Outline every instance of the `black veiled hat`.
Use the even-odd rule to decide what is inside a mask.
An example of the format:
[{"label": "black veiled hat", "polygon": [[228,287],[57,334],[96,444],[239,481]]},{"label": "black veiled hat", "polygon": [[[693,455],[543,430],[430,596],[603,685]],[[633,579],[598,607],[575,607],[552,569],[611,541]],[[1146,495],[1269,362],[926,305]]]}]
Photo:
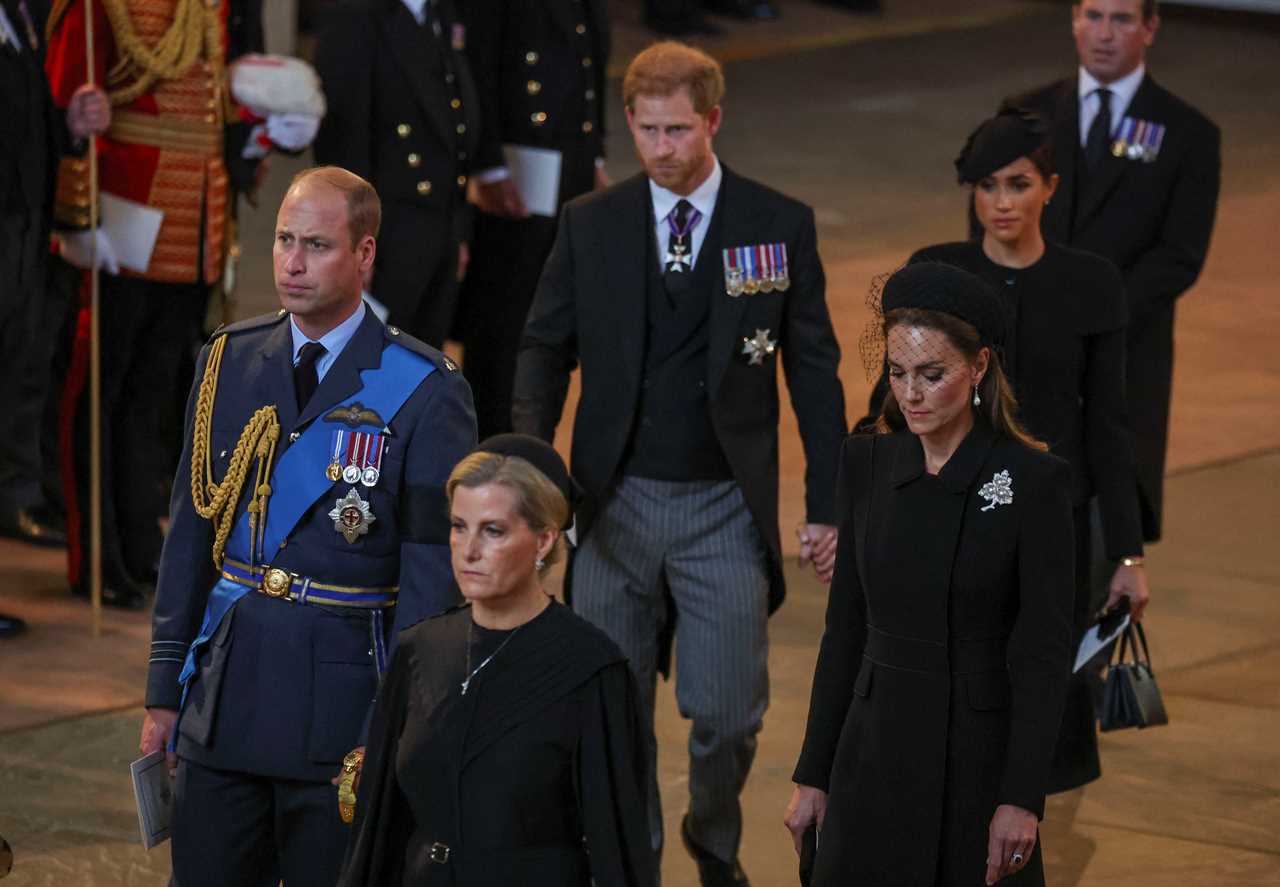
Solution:
[{"label": "black veiled hat", "polygon": [[919,309],[941,312],[963,320],[976,328],[983,345],[998,346],[1002,344],[1006,331],[1006,312],[998,296],[976,275],[955,266],[940,262],[920,262],[907,265],[890,276],[884,286],[881,298],[881,309],[884,314],[897,309]]},{"label": "black veiled hat", "polygon": [[492,436],[481,442],[475,452],[485,452],[521,458],[528,462],[550,480],[564,496],[570,507],[570,516],[564,530],[573,523],[573,514],[583,497],[583,490],[572,477],[558,452],[548,443],[530,435],[515,433],[506,433]]},{"label": "black veiled hat", "polygon": [[1049,141],[1049,126],[1043,117],[1036,113],[1022,108],[1013,107],[1002,110],[995,116],[984,121],[973,131],[955,162],[959,180],[963,184],[974,184],[1021,157],[1029,156]]}]

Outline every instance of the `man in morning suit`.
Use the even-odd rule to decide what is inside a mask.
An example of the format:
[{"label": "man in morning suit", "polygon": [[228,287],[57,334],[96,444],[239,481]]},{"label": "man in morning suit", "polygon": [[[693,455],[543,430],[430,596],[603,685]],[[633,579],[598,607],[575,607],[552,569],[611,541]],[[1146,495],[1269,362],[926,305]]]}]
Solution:
[{"label": "man in morning suit", "polygon": [[[749,771],[767,703],[767,616],[784,598],[778,516],[777,365],[782,361],[806,452],[807,521],[800,535],[821,576],[829,576],[835,549],[834,490],[840,444],[846,431],[843,392],[837,376],[839,349],[830,323],[812,209],[724,168],[712,150],[725,83],[718,63],[697,49],[669,42],[652,45],[633,60],[622,85],[628,122],[645,173],[567,205],[529,316],[519,358],[512,417],[516,430],[551,439],[565,403],[570,371],[581,366],[581,388],[571,456],[573,473],[588,493],[577,517],[581,543],[572,566],[571,601],[576,610],[606,630],[628,656],[646,700],[650,729],[662,636],[675,628],[677,697],[682,715],[691,719],[689,805],[681,833],[706,885],[746,885],[737,859],[743,821],[738,798]],[[651,786],[650,818],[655,851],[662,846],[656,779]]]},{"label": "man in morning suit", "polygon": [[1129,312],[1126,372],[1128,410],[1134,434],[1145,540],[1156,541],[1161,533],[1162,495],[1172,379],[1175,307],[1177,298],[1193,285],[1203,267],[1214,222],[1220,180],[1220,133],[1211,120],[1160,86],[1145,70],[1145,56],[1160,25],[1155,0],[1082,0],[1072,8],[1072,27],[1080,66],[1077,75],[1005,102],[1039,111],[1052,119],[1054,151],[1061,181],[1041,220],[1047,238],[1101,255],[1114,262],[1125,277]]},{"label": "man in morning suit", "polygon": [[324,18],[314,60],[327,94],[328,112],[314,144],[317,163],[340,165],[371,181],[384,201],[384,218],[370,294],[389,310],[388,320],[437,348],[450,334],[457,305],[459,275],[468,221],[466,190],[482,134],[475,89],[465,54],[466,29],[451,0],[345,0]]},{"label": "man in morning suit", "polygon": [[475,396],[480,439],[511,430],[511,395],[519,341],[539,277],[555,236],[557,215],[535,215],[525,206],[502,151],[504,145],[555,151],[559,156],[559,193],[556,211],[567,201],[607,183],[604,172],[604,113],[610,33],[606,0],[545,0],[539,3],[511,3],[506,0],[467,0],[465,7],[469,58],[477,86],[484,131],[484,154],[476,156],[475,195],[477,206],[468,273],[463,284],[456,335],[465,347],[464,369]]},{"label": "man in morning suit", "polygon": [[371,185],[345,170],[324,166],[297,176],[279,208],[273,258],[281,311],[222,327],[201,352],[188,409],[186,442],[175,485],[156,598],[141,750],[145,754],[177,745],[168,763],[175,778],[172,857],[176,882],[183,887],[238,885],[334,885],[347,839],[331,780],[345,755],[356,746],[396,629],[455,604],[447,544],[449,530],[443,486],[452,467],[476,442],[470,389],[450,359],[392,326],[384,326],[361,300],[362,278],[374,261],[380,205]]}]

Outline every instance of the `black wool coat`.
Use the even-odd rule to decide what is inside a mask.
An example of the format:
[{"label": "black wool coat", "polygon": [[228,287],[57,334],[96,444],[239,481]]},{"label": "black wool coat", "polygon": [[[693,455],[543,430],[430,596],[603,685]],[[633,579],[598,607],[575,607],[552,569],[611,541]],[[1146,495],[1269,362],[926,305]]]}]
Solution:
[{"label": "black wool coat", "polygon": [[341,887],[506,887],[510,885],[648,887],[656,882],[645,809],[647,774],[634,683],[621,652],[603,633],[555,602],[509,637],[462,693],[471,612],[464,606],[403,631],[373,719]]},{"label": "black wool coat", "polygon": [[1109,258],[1124,276],[1129,314],[1126,348],[1126,390],[1142,497],[1144,537],[1149,541],[1159,539],[1173,363],[1175,301],[1197,280],[1205,260],[1214,223],[1220,182],[1220,133],[1213,121],[1145,76],[1124,115],[1166,126],[1162,145],[1153,163],[1106,154],[1097,171],[1086,174],[1083,167],[1076,77],[1066,79],[1004,102],[1041,112],[1051,119],[1054,154],[1061,185],[1041,218],[1047,239]]},{"label": "black wool coat", "polygon": [[[983,883],[989,823],[998,805],[1013,804],[1042,816],[1046,784],[1067,685],[1074,556],[1069,470],[1064,462],[997,435],[981,419],[937,476],[926,474],[920,440],[908,432],[848,437],[842,452],[840,542],[804,742],[793,780],[830,793],[814,873],[814,885],[973,885]],[[1009,884],[1043,884],[1039,852]],[[997,494],[1001,472],[1007,473],[1007,496]]]}]

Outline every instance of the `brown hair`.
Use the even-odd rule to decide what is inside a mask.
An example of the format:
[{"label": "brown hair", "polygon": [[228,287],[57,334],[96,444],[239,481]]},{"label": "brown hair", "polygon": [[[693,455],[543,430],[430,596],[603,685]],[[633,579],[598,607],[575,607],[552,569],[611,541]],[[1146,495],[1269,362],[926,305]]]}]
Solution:
[{"label": "brown hair", "polygon": [[[1030,434],[1017,419],[1017,403],[1012,387],[1003,371],[997,350],[991,348],[988,368],[978,386],[982,404],[977,409],[997,433],[1036,451],[1047,451],[1049,446]],[[975,327],[953,315],[937,311],[913,308],[901,308],[889,311],[884,315],[883,329],[886,341],[889,331],[900,324],[939,331],[970,361],[975,360],[984,346]],[[906,429],[906,421],[890,386],[886,391],[880,414],[873,427],[878,434]]]},{"label": "brown hair", "polygon": [[309,180],[315,179],[343,193],[346,198],[348,222],[352,250],[356,248],[366,235],[376,239],[380,228],[381,216],[381,204],[379,196],[371,184],[358,175],[338,166],[320,166],[306,169],[296,174],[291,181],[288,190],[292,191]]},{"label": "brown hair", "polygon": [[556,529],[558,534],[550,552],[544,559],[544,571],[561,558],[564,548],[563,536],[557,530],[568,522],[571,508],[560,489],[544,474],[523,458],[488,452],[473,452],[461,460],[453,469],[446,483],[446,495],[451,504],[455,490],[460,486],[473,489],[490,484],[499,484],[513,491],[516,496],[516,511],[532,530],[539,533],[549,529]]},{"label": "brown hair", "polygon": [[676,41],[662,41],[653,44],[638,54],[631,62],[624,77],[622,89],[624,106],[632,109],[638,95],[665,97],[673,95],[682,87],[688,90],[693,107],[697,113],[704,116],[720,103],[726,90],[721,64],[704,51]]}]

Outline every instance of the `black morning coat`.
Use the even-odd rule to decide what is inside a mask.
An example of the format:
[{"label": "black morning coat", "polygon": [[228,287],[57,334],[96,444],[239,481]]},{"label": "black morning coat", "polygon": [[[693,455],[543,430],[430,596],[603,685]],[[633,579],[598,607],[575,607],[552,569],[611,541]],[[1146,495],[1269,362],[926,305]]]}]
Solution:
[{"label": "black morning coat", "polygon": [[[1047,779],[1068,679],[1074,551],[1069,469],[1064,461],[996,435],[981,418],[937,476],[926,474],[920,439],[909,433],[850,436],[842,450],[839,548],[812,693],[807,729],[794,781],[830,792],[812,884],[974,887],[983,883],[989,824],[998,804],[1012,804],[1042,816]],[[1044,884],[1038,850],[1023,871],[1001,883]],[[998,494],[1002,473],[1007,473],[1006,497]]]},{"label": "black morning coat", "polygon": [[[696,263],[713,262],[706,375],[689,383],[706,386],[713,429],[767,548],[771,579],[770,605],[775,610],[785,595],[778,524],[778,429],[777,352],[753,366],[743,352],[744,342],[763,330],[776,341],[805,451],[807,518],[814,523],[835,522],[834,480],[846,424],[843,392],[837,373],[839,351],[825,300],[825,279],[817,249],[813,212],[809,207],[722,167],[723,178],[715,212],[720,219],[720,247],[703,243]],[[586,195],[564,207],[556,242],[540,281],[521,344],[513,406],[514,429],[550,440],[561,416],[573,367],[581,366],[581,392],[573,433],[571,471],[587,492],[587,502],[577,513],[579,532],[589,532],[592,517],[609,496],[635,425],[644,371],[648,269],[654,237],[647,176],[640,174],[601,192]],[[721,248],[777,243],[785,244],[792,282],[788,291],[731,296],[726,293]]]},{"label": "black morning coat", "polygon": [[1079,130],[1078,81],[1075,76],[1005,102],[1039,111],[1052,119],[1052,141],[1061,184],[1041,219],[1046,238],[1109,258],[1124,276],[1129,308],[1126,358],[1127,402],[1135,440],[1135,456],[1141,485],[1144,537],[1151,542],[1160,537],[1163,482],[1172,376],[1175,300],[1196,282],[1204,263],[1215,218],[1220,178],[1220,131],[1208,118],[1145,76],[1124,115],[1166,126],[1163,143],[1154,162],[1114,157],[1109,151],[1093,174],[1084,171]]},{"label": "black morning coat", "polygon": [[411,627],[402,634],[373,718],[341,887],[426,887],[439,884],[454,887],[588,887],[648,887],[656,882],[648,832],[645,795],[647,773],[634,683],[621,652],[604,634],[555,602],[511,636],[462,694],[471,612],[466,606]]}]

